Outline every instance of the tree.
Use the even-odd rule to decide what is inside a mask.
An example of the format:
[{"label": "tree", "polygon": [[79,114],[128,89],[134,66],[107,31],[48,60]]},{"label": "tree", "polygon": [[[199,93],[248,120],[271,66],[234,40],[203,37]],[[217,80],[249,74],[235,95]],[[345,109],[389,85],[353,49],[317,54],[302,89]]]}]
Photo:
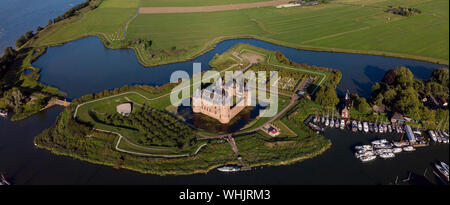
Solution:
[{"label": "tree", "polygon": [[339,103],[339,99],[337,96],[335,89],[325,86],[323,86],[319,88],[315,95],[315,102],[325,107],[334,107]]},{"label": "tree", "polygon": [[368,104],[366,99],[363,97],[359,97],[356,101],[356,107],[358,111],[362,113],[366,113],[370,111],[371,109],[370,105]]},{"label": "tree", "polygon": [[439,69],[437,69],[433,71],[431,76],[430,79],[431,82],[435,82],[440,84],[446,87],[450,86],[449,85],[449,69],[443,68]]}]

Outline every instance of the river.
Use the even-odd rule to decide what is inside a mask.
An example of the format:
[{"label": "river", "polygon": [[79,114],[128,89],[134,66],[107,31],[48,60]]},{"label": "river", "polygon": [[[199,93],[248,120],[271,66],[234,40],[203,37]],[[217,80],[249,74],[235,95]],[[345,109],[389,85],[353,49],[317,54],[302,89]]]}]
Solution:
[{"label": "river", "polygon": [[[352,147],[382,137],[393,137],[384,135],[354,133],[327,128],[324,135],[334,143],[331,148],[318,157],[288,166],[258,168],[252,171],[226,174],[215,171],[209,173],[184,176],[163,176],[148,175],[126,170],[117,170],[107,166],[93,164],[66,157],[53,155],[47,151],[34,148],[33,138],[46,128],[51,127],[62,108],[55,107],[19,122],[11,122],[6,119],[0,119],[0,171],[4,173],[16,184],[392,184],[398,175],[399,179],[406,178],[410,171],[422,175],[432,182],[436,182],[436,178],[432,175],[432,162],[439,161],[449,162],[449,146],[444,144],[435,144],[412,153],[400,153],[394,159],[386,160],[378,159],[369,163],[362,163],[354,157]],[[279,50],[294,62],[320,66],[328,66],[341,70],[343,77],[338,89],[342,93],[346,88],[365,96],[369,95],[371,85],[382,78],[386,70],[400,66],[405,66],[411,69],[416,77],[424,79],[429,77],[433,69],[445,66],[414,60],[366,55],[307,51],[288,48],[252,39],[243,39],[229,40],[219,43],[216,48],[190,61],[147,68],[140,66],[133,51],[128,49],[112,50],[104,48],[99,39],[95,37],[87,37],[61,46],[49,48],[46,54],[32,65],[42,68],[42,82],[55,86],[68,93],[70,99],[90,93],[122,86],[126,84],[139,84],[160,85],[168,82],[171,73],[178,69],[191,71],[192,62],[201,62],[204,69],[209,69],[208,62],[217,53],[222,53],[237,43],[246,43],[272,50]]]},{"label": "river", "polygon": [[48,20],[56,17],[62,14],[70,8],[86,0],[1,0],[0,3],[0,55],[2,55],[5,48],[11,46],[15,49],[15,42],[21,35],[30,30],[36,31],[37,26],[45,27],[48,23]]}]

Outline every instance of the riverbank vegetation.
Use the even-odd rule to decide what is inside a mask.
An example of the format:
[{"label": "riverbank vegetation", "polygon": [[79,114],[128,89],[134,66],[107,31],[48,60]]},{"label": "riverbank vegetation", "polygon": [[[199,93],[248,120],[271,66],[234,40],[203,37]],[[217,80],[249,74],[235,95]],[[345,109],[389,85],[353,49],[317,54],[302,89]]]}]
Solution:
[{"label": "riverbank vegetation", "polygon": [[10,47],[6,48],[3,56],[0,60],[0,108],[9,111],[12,115],[11,119],[12,121],[24,119],[38,112],[46,106],[51,101],[55,99],[64,97],[65,93],[60,92],[58,89],[45,85],[39,82],[39,75],[40,69],[30,66],[32,62],[45,52],[45,49],[36,49],[24,48],[17,51]]}]

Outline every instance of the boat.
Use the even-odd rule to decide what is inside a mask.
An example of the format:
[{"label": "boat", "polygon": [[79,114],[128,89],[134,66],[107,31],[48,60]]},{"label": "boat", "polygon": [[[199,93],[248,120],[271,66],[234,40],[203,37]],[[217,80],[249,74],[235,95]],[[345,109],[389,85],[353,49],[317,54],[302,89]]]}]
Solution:
[{"label": "boat", "polygon": [[383,128],[381,123],[380,122],[378,129],[379,132],[382,133],[383,133]]},{"label": "boat", "polygon": [[356,121],[352,121],[352,131],[355,132],[357,131],[357,122]]},{"label": "boat", "polygon": [[325,124],[325,126],[329,126],[329,119],[330,118],[326,117]]},{"label": "boat", "polygon": [[383,124],[383,129],[386,134],[388,131],[387,125],[385,124]]},{"label": "boat", "polygon": [[0,185],[11,185],[6,179],[3,174],[0,173]]},{"label": "boat", "polygon": [[334,123],[335,123],[334,119],[331,119],[330,122],[329,126],[332,128],[334,127]]},{"label": "boat", "polygon": [[391,152],[385,152],[379,155],[379,156],[384,159],[392,158],[395,157],[395,154]]},{"label": "boat", "polygon": [[335,128],[339,128],[340,124],[339,121],[340,123],[339,119],[336,119],[335,124]]},{"label": "boat", "polygon": [[368,124],[367,122],[363,122],[363,126],[364,132],[368,133],[367,132],[369,131]]},{"label": "boat", "polygon": [[340,124],[340,129],[342,129],[342,131],[345,127],[345,120],[341,119]]},{"label": "boat", "polygon": [[437,138],[435,134],[432,130],[429,130],[428,133],[432,140],[436,142],[437,140]]},{"label": "boat", "polygon": [[405,146],[407,147],[403,147],[403,151],[412,152],[410,151],[415,151],[415,148],[412,146]]},{"label": "boat", "polygon": [[373,125],[373,123],[369,123],[369,130],[370,132],[374,132]]},{"label": "boat", "polygon": [[393,144],[396,148],[397,147],[401,148],[409,145],[409,143],[404,141],[400,141],[398,142],[393,142]]},{"label": "boat", "polygon": [[377,124],[375,122],[374,127],[374,132],[377,133],[379,131],[378,128]]},{"label": "boat", "polygon": [[448,173],[449,171],[449,167],[446,163],[442,162],[440,162],[440,164],[443,168],[447,170]]},{"label": "boat", "polygon": [[236,166],[226,166],[222,167],[216,169],[219,171],[224,172],[233,172],[240,171],[240,167]]},{"label": "boat", "polygon": [[360,120],[358,123],[358,130],[361,131],[362,131],[362,124]]},{"label": "boat", "polygon": [[446,178],[447,181],[449,181],[449,172],[444,168],[439,165],[440,164],[435,163],[435,166],[436,168],[440,173],[442,175]]},{"label": "boat", "polygon": [[392,128],[390,124],[386,127],[388,127],[388,131],[391,133],[392,132]]},{"label": "boat", "polygon": [[360,159],[362,162],[366,162],[374,160],[376,157],[375,155],[372,155],[368,156],[361,156]]},{"label": "boat", "polygon": [[325,121],[325,117],[323,115],[321,118],[321,123],[324,123]]},{"label": "boat", "polygon": [[5,119],[8,115],[7,111],[6,110],[0,109],[0,117],[5,117]]},{"label": "boat", "polygon": [[399,153],[403,151],[403,149],[399,147],[396,147],[392,149],[393,151],[393,153]]}]

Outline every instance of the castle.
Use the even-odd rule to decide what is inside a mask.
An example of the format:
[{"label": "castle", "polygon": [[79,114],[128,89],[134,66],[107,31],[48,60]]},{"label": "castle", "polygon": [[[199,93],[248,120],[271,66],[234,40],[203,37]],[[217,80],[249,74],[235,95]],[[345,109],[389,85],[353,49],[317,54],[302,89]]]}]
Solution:
[{"label": "castle", "polygon": [[203,89],[198,88],[194,93],[192,99],[193,107],[193,112],[197,113],[201,113],[216,119],[220,122],[224,124],[228,123],[234,117],[247,106],[251,106],[251,97],[250,92],[245,83],[237,83],[233,80],[226,83],[223,82],[220,76],[215,82],[207,88]]}]

